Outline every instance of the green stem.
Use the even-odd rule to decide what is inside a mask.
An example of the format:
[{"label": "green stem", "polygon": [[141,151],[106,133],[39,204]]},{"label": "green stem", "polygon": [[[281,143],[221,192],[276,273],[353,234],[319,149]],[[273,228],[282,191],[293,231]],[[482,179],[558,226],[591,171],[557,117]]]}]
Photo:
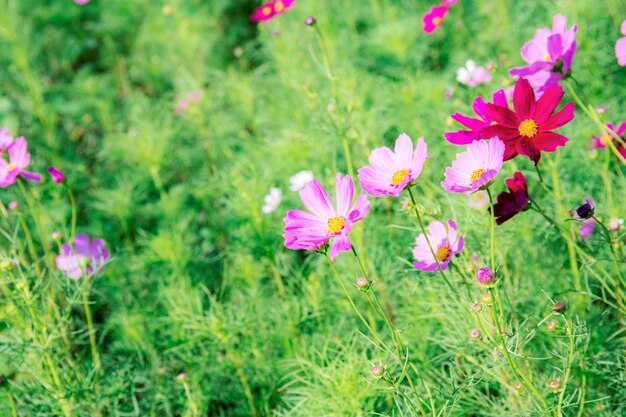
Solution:
[{"label": "green stem", "polygon": [[563,315],[563,319],[566,325],[566,334],[569,340],[569,352],[563,384],[561,390],[558,401],[556,413],[557,417],[562,417],[562,406],[564,397],[570,374],[574,356],[575,346],[575,342],[570,321]]},{"label": "green stem", "polygon": [[98,378],[101,371],[101,362],[97,346],[96,333],[94,326],[92,312],[90,306],[90,302],[89,298],[90,292],[90,283],[86,283],[86,289],[82,293],[82,297],[83,305],[87,322],[89,337],[92,358],[94,365],[95,382],[96,392],[97,394],[99,391]]},{"label": "green stem", "polygon": [[77,208],[73,192],[69,186],[67,186],[68,197],[70,202],[71,210],[71,228],[70,241],[71,239],[72,241],[76,234],[77,216]]}]

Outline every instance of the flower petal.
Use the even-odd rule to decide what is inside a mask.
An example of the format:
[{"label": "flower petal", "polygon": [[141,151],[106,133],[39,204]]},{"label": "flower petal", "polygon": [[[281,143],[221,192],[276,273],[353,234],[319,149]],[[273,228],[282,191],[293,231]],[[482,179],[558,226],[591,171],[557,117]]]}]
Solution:
[{"label": "flower petal", "polygon": [[534,92],[530,84],[527,80],[521,78],[516,81],[513,98],[514,109],[520,121],[533,118],[535,114],[536,102]]}]

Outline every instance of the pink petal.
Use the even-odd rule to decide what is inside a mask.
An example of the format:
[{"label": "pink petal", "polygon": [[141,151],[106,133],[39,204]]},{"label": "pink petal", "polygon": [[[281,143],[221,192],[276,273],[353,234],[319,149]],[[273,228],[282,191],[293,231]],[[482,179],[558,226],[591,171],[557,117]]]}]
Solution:
[{"label": "pink petal", "polygon": [[521,78],[516,81],[514,92],[513,101],[515,111],[520,121],[532,118],[535,113],[536,102],[534,92],[528,81]]},{"label": "pink petal", "polygon": [[615,47],[615,51],[618,63],[621,66],[626,66],[626,38],[620,38],[616,43]]},{"label": "pink petal", "polygon": [[550,86],[544,93],[541,98],[537,101],[537,105],[535,114],[533,119],[539,126],[546,121],[554,111],[562,99],[564,94],[563,89],[559,86]]},{"label": "pink petal", "polygon": [[539,127],[539,132],[545,132],[553,130],[558,128],[562,126],[571,121],[574,117],[574,106],[573,102],[569,102],[558,112],[553,115],[542,124]]},{"label": "pink petal", "polygon": [[342,216],[346,216],[347,214],[353,199],[354,189],[354,185],[352,179],[348,174],[344,177],[341,173],[337,173],[336,178],[336,188],[337,210],[337,214]]},{"label": "pink petal", "polygon": [[335,211],[329,196],[317,179],[313,181],[305,186],[299,193],[301,199],[306,208],[319,217],[327,219],[335,216]]}]

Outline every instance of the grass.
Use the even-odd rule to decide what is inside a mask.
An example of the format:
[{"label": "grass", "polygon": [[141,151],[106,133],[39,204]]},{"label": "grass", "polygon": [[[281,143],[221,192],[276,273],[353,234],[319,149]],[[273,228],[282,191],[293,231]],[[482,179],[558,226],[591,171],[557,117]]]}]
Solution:
[{"label": "grass", "polygon": [[[523,385],[501,349],[482,338],[470,339],[469,330],[490,321],[488,304],[475,314],[456,298],[438,275],[414,271],[411,251],[419,230],[413,213],[402,209],[403,198],[373,198],[369,215],[350,234],[402,345],[408,350],[407,366],[423,403],[418,402],[401,370],[403,360],[376,347],[374,337],[355,313],[323,255],[286,250],[281,237],[285,210],[303,207],[296,193],[289,191],[289,177],[306,168],[326,187],[332,187],[335,173],[348,171],[344,142],[349,146],[354,169],[365,165],[372,148],[391,145],[400,132],[427,139],[430,155],[415,192],[424,221],[454,218],[467,241],[456,261],[460,272],[449,275],[468,306],[479,301],[484,289],[473,282],[467,295],[460,274],[471,275],[473,255],[489,260],[490,220],[484,210],[469,209],[464,195],[449,194],[440,187],[444,169],[460,149],[442,139],[442,132],[457,128],[448,116],[457,111],[469,115],[472,99],[513,83],[507,69],[522,64],[519,48],[559,12],[579,26],[573,72],[587,103],[609,107],[602,121],[624,120],[626,71],[617,65],[613,49],[626,6],[624,0],[531,2],[502,1],[459,2],[433,36],[422,34],[420,17],[432,4],[402,0],[332,1],[297,0],[292,9],[263,26],[248,21],[256,1],[200,1],[94,0],[82,7],[70,1],[0,0],[0,126],[28,139],[34,172],[53,164],[67,174],[66,185],[25,183],[1,189],[1,202],[17,201],[20,208],[1,217],[0,258],[14,265],[0,273],[0,416],[412,416],[420,404],[429,416],[617,416],[626,414],[624,312],[593,274],[603,268],[611,279],[626,275],[623,231],[614,238],[619,261],[614,262],[607,244],[596,232],[586,244],[577,241],[581,256],[538,214],[530,210],[495,230],[505,340],[514,362],[538,390],[536,397]],[[530,160],[520,157],[506,163],[493,187],[496,194],[504,189],[504,179],[521,169],[529,180],[530,193],[567,233],[573,224],[567,211],[592,195],[602,220],[625,216],[624,169],[601,152],[593,158],[587,144],[600,129],[578,107],[575,119],[560,131],[571,140],[555,153],[545,154],[539,167],[550,194],[544,191]],[[78,231],[103,238],[113,255],[104,274],[77,281],[69,280],[53,267],[58,243],[50,237],[58,229],[68,241],[74,212]],[[353,283],[362,272],[349,251],[334,263],[363,317],[381,340],[393,347],[395,336]],[[455,71],[468,59],[494,63],[493,82],[470,90],[455,81]],[[272,185],[283,189],[283,200],[275,213],[262,214],[263,197]],[[177,115],[176,102],[191,91],[202,91],[201,101]],[[382,364],[388,372],[382,380],[371,374],[373,364]],[[565,315],[551,312],[556,299],[569,304]],[[316,29],[303,24],[308,14],[317,17]],[[553,393],[547,385],[558,378],[562,388]],[[72,212],[67,189],[76,197],[77,211]],[[92,312],[94,332],[89,330],[87,309]],[[450,86],[455,90],[450,100],[443,97]],[[30,251],[26,231],[34,237]]]}]

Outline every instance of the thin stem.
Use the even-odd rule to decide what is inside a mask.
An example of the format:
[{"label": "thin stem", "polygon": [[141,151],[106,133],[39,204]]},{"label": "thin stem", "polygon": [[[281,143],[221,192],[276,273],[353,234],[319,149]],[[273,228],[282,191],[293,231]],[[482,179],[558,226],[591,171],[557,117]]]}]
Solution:
[{"label": "thin stem", "polygon": [[76,234],[77,216],[77,208],[73,192],[69,186],[67,186],[68,197],[70,202],[71,210],[71,230],[70,239],[74,238]]},{"label": "thin stem", "polygon": [[94,326],[92,312],[90,306],[90,302],[89,298],[90,292],[90,283],[86,283],[86,289],[82,293],[82,297],[83,305],[87,322],[91,352],[94,365],[95,392],[99,395],[99,385],[98,381],[101,370],[101,362],[97,346],[96,333]]},{"label": "thin stem", "polygon": [[562,406],[564,397],[570,374],[574,356],[575,346],[575,342],[570,321],[563,315],[563,319],[566,325],[566,334],[569,340],[569,353],[567,363],[566,370],[561,390],[558,401],[556,413],[557,417],[562,417]]}]

